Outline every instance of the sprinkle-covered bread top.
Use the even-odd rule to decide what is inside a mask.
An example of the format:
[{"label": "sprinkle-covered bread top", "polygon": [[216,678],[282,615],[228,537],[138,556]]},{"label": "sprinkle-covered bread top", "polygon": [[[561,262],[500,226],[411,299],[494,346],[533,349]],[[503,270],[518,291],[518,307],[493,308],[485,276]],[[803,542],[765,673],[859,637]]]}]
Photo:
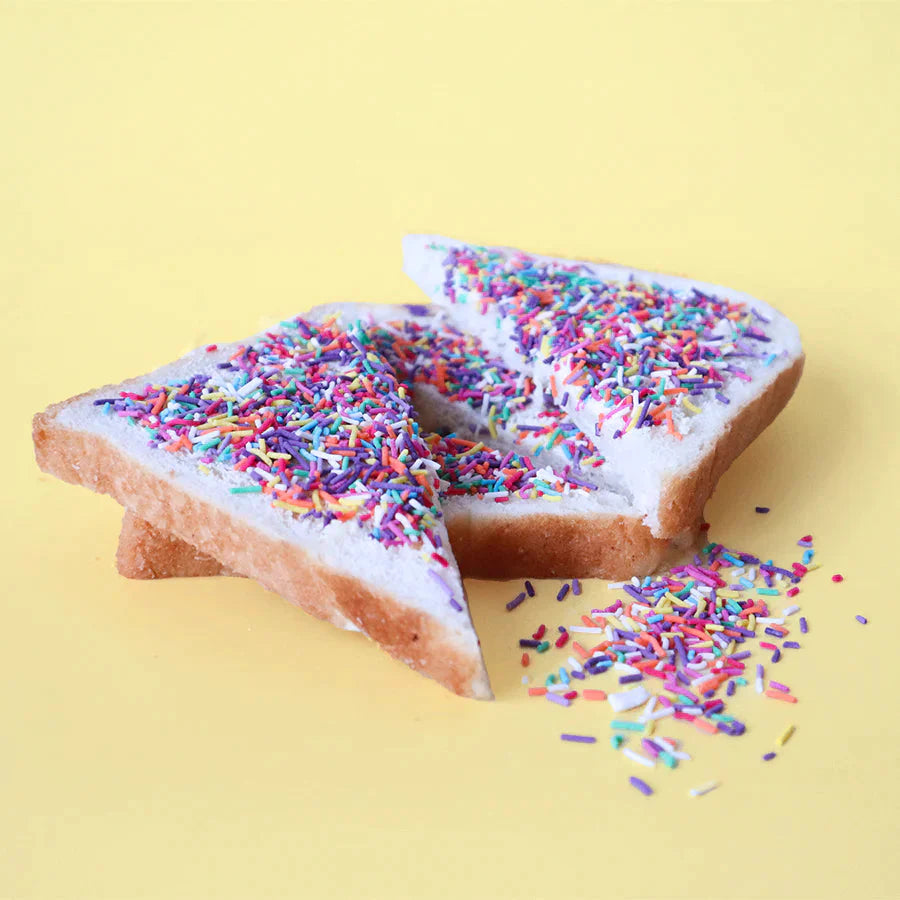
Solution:
[{"label": "sprinkle-covered bread top", "polygon": [[241,347],[211,375],[198,375],[176,383],[147,385],[143,390],[93,402],[106,414],[119,416],[146,430],[149,445],[163,451],[192,453],[209,473],[222,468],[245,472],[248,484],[231,488],[234,494],[255,492],[270,495],[274,506],[322,523],[355,520],[375,539],[388,546],[414,545],[438,556],[442,540],[435,528],[439,519],[438,480],[427,442],[421,434],[405,387],[362,329],[339,330],[332,324],[316,325],[299,317]]},{"label": "sprinkle-covered bread top", "polygon": [[694,415],[710,396],[717,402],[728,405],[728,384],[735,379],[750,380],[743,363],[748,359],[770,361],[776,357],[766,348],[770,341],[764,329],[769,320],[746,304],[693,287],[676,290],[655,282],[603,280],[586,264],[541,259],[519,251],[463,245],[445,246],[433,243],[428,250],[444,254],[443,301],[470,304],[483,314],[495,313],[522,359],[551,367],[550,389],[562,407],[582,407],[589,399],[600,405],[599,426],[612,417],[622,415],[616,437],[641,427],[666,426],[674,435],[673,414]]}]

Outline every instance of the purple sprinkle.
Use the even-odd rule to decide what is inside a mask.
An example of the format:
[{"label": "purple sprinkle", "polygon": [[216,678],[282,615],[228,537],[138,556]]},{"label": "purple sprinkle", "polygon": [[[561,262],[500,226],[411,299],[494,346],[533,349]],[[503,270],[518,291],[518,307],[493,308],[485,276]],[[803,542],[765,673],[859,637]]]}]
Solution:
[{"label": "purple sprinkle", "polygon": [[524,585],[525,589],[529,597],[535,597],[535,590],[530,580],[525,580]]},{"label": "purple sprinkle", "polygon": [[766,514],[770,512],[770,507],[757,506],[755,509],[756,513],[762,514]]},{"label": "purple sprinkle", "polygon": [[[756,668],[756,676],[760,678],[764,677],[764,668],[762,664],[757,663]],[[521,640],[520,643],[521,646]]]},{"label": "purple sprinkle", "polygon": [[773,752],[768,752],[761,757],[765,761],[769,761],[775,758],[777,753]]},{"label": "purple sprinkle", "polygon": [[578,578],[574,578],[572,581],[572,591],[575,596],[579,596],[581,593],[581,584]]},{"label": "purple sprinkle", "polygon": [[787,649],[800,649],[800,643],[793,641],[788,641],[784,642],[783,647]]},{"label": "purple sprinkle", "polygon": [[781,657],[781,651],[776,648],[772,655],[771,660],[772,663],[778,663]]},{"label": "purple sprinkle", "polygon": [[596,743],[596,737],[591,736],[563,733],[561,736],[561,740],[571,742],[590,744]]},{"label": "purple sprinkle", "polygon": [[565,598],[569,591],[570,587],[569,583],[565,583],[558,592],[557,597],[557,601],[561,601]]},{"label": "purple sprinkle", "polygon": [[573,670],[570,672],[570,676],[579,680],[585,680],[585,675],[583,671],[577,670]]},{"label": "purple sprinkle", "polygon": [[506,608],[509,612],[513,610],[521,604],[526,598],[525,592],[521,592],[517,597],[510,601],[506,604]]},{"label": "purple sprinkle", "polygon": [[799,620],[800,632],[804,634],[808,633],[808,625],[807,621],[805,617],[801,617]]},{"label": "purple sprinkle", "polygon": [[570,701],[564,697],[553,692],[549,692],[545,695],[547,700],[556,704],[566,707],[570,706]]},{"label": "purple sprinkle", "polygon": [[868,622],[867,618],[861,615],[856,615],[855,618],[859,623],[864,625]]},{"label": "purple sprinkle", "polygon": [[619,684],[628,684],[638,682],[643,680],[643,673],[634,673],[632,674],[624,675],[619,678]]},{"label": "purple sprinkle", "polygon": [[785,693],[790,693],[790,689],[785,685],[781,683],[775,681],[769,680],[770,687],[774,688]]},{"label": "purple sprinkle", "polygon": [[646,796],[649,796],[653,794],[652,788],[645,782],[641,779],[635,776],[631,776],[629,780],[631,785],[637,789]]},{"label": "purple sprinkle", "polygon": [[726,692],[729,697],[734,695],[736,691],[736,682],[732,680],[729,680]]},{"label": "purple sprinkle", "polygon": [[535,648],[540,645],[541,642],[539,640],[529,639],[519,639],[519,648]]}]

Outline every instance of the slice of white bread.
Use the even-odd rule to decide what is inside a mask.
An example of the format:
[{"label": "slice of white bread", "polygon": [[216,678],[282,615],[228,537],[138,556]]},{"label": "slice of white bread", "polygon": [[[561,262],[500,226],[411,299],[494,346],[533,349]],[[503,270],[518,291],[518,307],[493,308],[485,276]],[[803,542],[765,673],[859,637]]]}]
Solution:
[{"label": "slice of white bread", "polygon": [[[460,577],[440,513],[435,467],[392,369],[374,353],[364,334],[325,329],[298,319],[242,343],[196,351],[150,374],[74,397],[35,416],[33,431],[37,459],[42,470],[109,495],[157,529],[180,539],[230,569],[251,577],[321,619],[362,631],[395,657],[462,696],[490,699],[491,691]],[[195,424],[214,413],[226,413],[225,425]],[[310,470],[315,499],[298,473],[301,463]],[[278,457],[291,440],[311,448]],[[272,481],[276,491],[246,493]],[[343,476],[343,458],[353,458],[352,471]],[[127,423],[139,418],[147,427]]]},{"label": "slice of white bread", "polygon": [[745,294],[711,284],[614,265],[564,260],[503,248],[484,248],[433,235],[411,235],[404,239],[404,270],[434,302],[442,306],[460,328],[478,336],[513,368],[522,368],[555,398],[603,455],[609,476],[624,485],[654,536],[678,535],[696,521],[720,477],[745,447],[772,421],[789,400],[800,377],[804,358],[797,329],[788,319],[768,305]]}]

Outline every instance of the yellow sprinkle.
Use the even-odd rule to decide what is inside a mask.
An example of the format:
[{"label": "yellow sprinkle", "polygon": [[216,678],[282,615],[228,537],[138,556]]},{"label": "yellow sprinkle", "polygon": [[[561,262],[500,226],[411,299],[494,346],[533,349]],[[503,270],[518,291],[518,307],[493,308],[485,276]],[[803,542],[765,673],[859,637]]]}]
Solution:
[{"label": "yellow sprinkle", "polygon": [[687,399],[687,395],[682,395],[682,406],[686,407],[689,410],[694,413],[700,413],[700,409],[693,404]]},{"label": "yellow sprinkle", "polygon": [[710,623],[705,626],[707,631],[720,632],[724,630],[724,626],[715,624],[714,623]]},{"label": "yellow sprinkle", "polygon": [[655,720],[650,719],[646,724],[644,729],[647,736],[652,736],[655,731],[656,724]]},{"label": "yellow sprinkle", "polygon": [[198,464],[198,468],[204,475],[208,475],[211,473],[210,472],[209,468],[205,465],[201,463],[202,464]]},{"label": "yellow sprinkle", "polygon": [[352,448],[356,446],[358,431],[357,426],[353,425],[351,428],[348,442],[348,446]]},{"label": "yellow sprinkle", "polygon": [[721,589],[717,591],[718,598],[731,599],[737,599],[742,597],[741,592],[736,591],[732,591]]},{"label": "yellow sprinkle", "polygon": [[458,455],[463,456],[478,452],[484,448],[483,442],[478,442],[469,449]]},{"label": "yellow sprinkle", "polygon": [[711,647],[715,644],[711,641],[706,641],[704,642],[700,642],[690,645],[694,648],[707,647]]},{"label": "yellow sprinkle", "polygon": [[288,454],[273,451],[269,450],[268,455],[271,459],[283,459],[288,460],[292,457]]},{"label": "yellow sprinkle", "polygon": [[755,631],[756,625],[756,615],[751,613],[748,617],[748,621],[747,628],[751,631]]},{"label": "yellow sprinkle", "polygon": [[725,656],[730,656],[735,652],[736,648],[736,641],[732,640],[725,652]]},{"label": "yellow sprinkle", "polygon": [[784,730],[778,738],[776,742],[778,746],[783,746],[790,738],[795,730],[795,725],[790,725]]}]

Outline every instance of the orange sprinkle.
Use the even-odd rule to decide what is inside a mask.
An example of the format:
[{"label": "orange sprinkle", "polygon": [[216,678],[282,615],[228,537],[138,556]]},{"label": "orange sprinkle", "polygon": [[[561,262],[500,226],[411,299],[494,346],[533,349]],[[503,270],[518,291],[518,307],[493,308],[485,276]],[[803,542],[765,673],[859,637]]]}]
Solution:
[{"label": "orange sprinkle", "polygon": [[797,703],[797,698],[793,695],[772,689],[768,689],[764,692],[766,697],[767,696],[773,699],[780,700],[784,702],[793,703]]},{"label": "orange sprinkle", "polygon": [[700,730],[714,735],[718,733],[718,730],[715,725],[703,718],[698,716],[698,717],[694,719],[693,725]]},{"label": "orange sprinkle", "polygon": [[601,690],[587,689],[582,690],[582,695],[586,700],[603,701],[607,699],[607,695],[605,691]]},{"label": "orange sprinkle", "polygon": [[528,694],[531,696],[542,696],[547,694],[547,687],[530,687],[528,690]]},{"label": "orange sprinkle", "polygon": [[577,641],[573,641],[572,646],[575,651],[584,659],[586,660],[590,658],[590,655],[581,644]]}]

